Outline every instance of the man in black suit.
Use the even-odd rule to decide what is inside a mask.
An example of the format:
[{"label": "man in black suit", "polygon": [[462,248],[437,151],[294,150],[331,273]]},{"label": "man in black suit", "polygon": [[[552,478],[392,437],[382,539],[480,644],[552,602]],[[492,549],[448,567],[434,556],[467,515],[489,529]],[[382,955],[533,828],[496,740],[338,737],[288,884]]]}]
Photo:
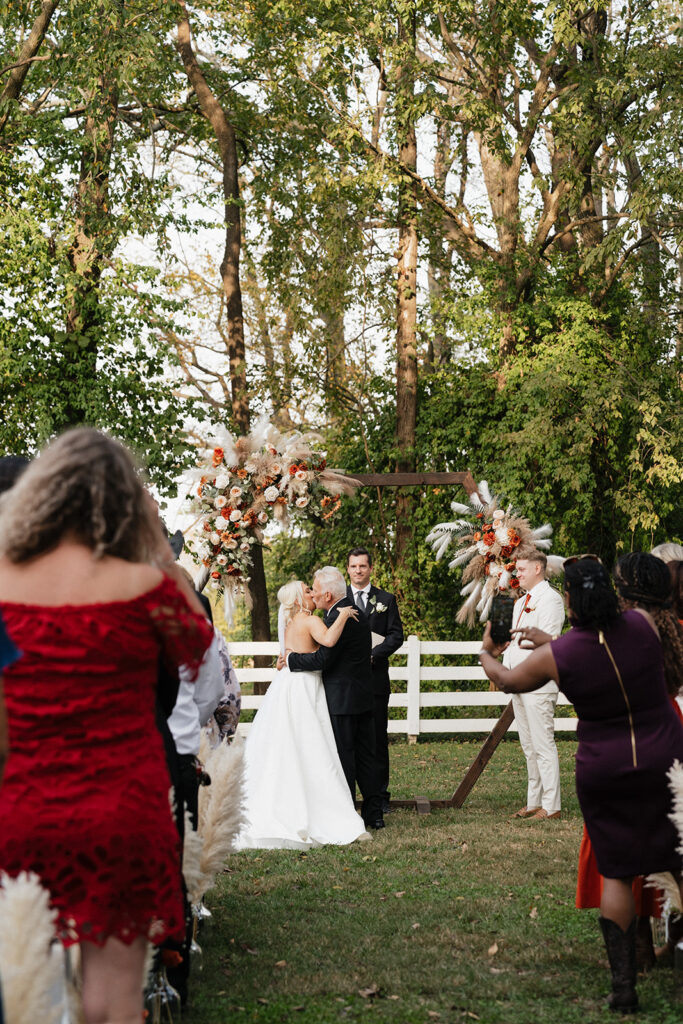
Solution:
[{"label": "man in black suit", "polygon": [[366,617],[373,635],[372,666],[376,755],[382,786],[383,813],[390,811],[388,728],[388,708],[391,689],[390,684],[388,659],[404,642],[403,628],[395,596],[371,585],[372,559],[368,549],[357,546],[348,553],[347,570],[351,585],[347,589],[347,597],[356,604]]},{"label": "man in black suit", "polygon": [[[348,619],[337,645],[329,648],[323,647],[313,653],[285,652],[290,671],[321,671],[331,723],[342,767],[353,798],[357,781],[363,800],[360,812],[367,828],[384,828],[380,791],[381,783],[375,752],[373,679],[371,665],[371,630],[366,617],[359,614],[358,620]],[[324,623],[328,626],[334,622],[340,608],[349,605],[344,577],[336,568],[327,566],[315,573],[312,596],[317,608],[325,609]]]}]

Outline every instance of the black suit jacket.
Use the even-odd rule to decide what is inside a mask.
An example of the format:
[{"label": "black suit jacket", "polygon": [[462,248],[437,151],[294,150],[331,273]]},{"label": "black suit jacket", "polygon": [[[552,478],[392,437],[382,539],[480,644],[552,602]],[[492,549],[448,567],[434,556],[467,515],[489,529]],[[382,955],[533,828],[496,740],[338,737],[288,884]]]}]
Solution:
[{"label": "black suit jacket", "polygon": [[[304,654],[290,653],[288,663],[291,671],[321,671],[330,715],[362,714],[373,709],[374,704],[371,662],[371,632],[367,617],[359,615],[358,621],[348,620],[337,644],[332,648],[320,647],[317,652]],[[339,608],[354,603],[343,597],[325,616],[325,625],[330,626],[337,617]]]},{"label": "black suit jacket", "polygon": [[[388,658],[404,643],[404,632],[395,596],[372,585],[371,584],[366,612],[366,616],[371,631],[385,637],[384,641],[372,650],[373,689],[377,695],[388,696],[390,692],[389,665]],[[347,597],[353,603],[353,588],[347,586]],[[383,610],[378,611],[378,606],[383,606]]]}]

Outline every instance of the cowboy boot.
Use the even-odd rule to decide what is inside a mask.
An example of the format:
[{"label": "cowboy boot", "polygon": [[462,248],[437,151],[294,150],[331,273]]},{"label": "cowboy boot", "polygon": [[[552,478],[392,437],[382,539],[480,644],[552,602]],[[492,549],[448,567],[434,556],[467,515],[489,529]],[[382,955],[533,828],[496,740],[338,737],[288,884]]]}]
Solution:
[{"label": "cowboy boot", "polygon": [[637,920],[636,931],[636,964],[638,973],[646,973],[656,965],[657,961],[653,941],[652,929],[649,916],[645,917],[638,916]]},{"label": "cowboy boot", "polygon": [[627,930],[623,931],[614,921],[601,917],[599,918],[612,975],[612,993],[608,1000],[609,1009],[623,1014],[634,1013],[638,1010],[638,1000],[636,992],[636,917],[632,920]]}]

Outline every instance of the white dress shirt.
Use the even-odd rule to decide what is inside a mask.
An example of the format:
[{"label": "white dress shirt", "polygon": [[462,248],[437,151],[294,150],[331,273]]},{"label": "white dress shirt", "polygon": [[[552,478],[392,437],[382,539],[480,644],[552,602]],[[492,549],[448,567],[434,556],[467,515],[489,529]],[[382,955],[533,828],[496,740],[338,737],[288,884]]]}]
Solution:
[{"label": "white dress shirt", "polygon": [[[564,602],[560,594],[545,580],[541,580],[528,591],[528,603],[524,594],[514,604],[512,629],[536,627],[552,635],[560,634],[565,616]],[[521,647],[519,635],[515,635],[503,655],[503,664],[509,668],[514,668],[530,655],[532,648]],[[558,692],[557,684],[552,680],[532,692]]]},{"label": "white dress shirt", "polygon": [[215,637],[206,652],[199,668],[195,683],[190,681],[190,671],[184,666],[180,667],[178,696],[172,713],[168,720],[168,725],[173,737],[178,754],[198,755],[201,735],[201,727],[206,724],[222,696],[224,688],[223,673],[218,651],[218,642]]}]

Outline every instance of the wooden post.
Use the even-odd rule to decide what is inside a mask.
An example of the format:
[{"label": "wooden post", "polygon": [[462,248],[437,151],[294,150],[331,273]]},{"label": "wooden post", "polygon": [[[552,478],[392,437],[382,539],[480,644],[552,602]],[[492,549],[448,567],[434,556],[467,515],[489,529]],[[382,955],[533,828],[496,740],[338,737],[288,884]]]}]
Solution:
[{"label": "wooden post", "polygon": [[509,728],[514,718],[514,713],[512,701],[510,701],[501,714],[494,728],[490,733],[462,781],[454,793],[450,801],[450,806],[462,807],[467,797],[485,768],[503,737]]},{"label": "wooden post", "polygon": [[415,635],[409,635],[407,643],[408,648],[407,667],[407,721],[408,743],[416,744],[420,729],[419,721],[420,717],[420,639]]}]

